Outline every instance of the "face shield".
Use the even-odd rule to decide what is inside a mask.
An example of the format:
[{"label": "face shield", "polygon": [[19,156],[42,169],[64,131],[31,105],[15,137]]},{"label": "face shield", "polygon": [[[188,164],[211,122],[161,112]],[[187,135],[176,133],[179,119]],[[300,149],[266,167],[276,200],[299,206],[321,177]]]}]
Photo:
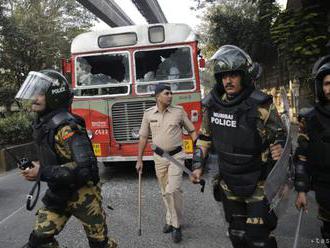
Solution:
[{"label": "face shield", "polygon": [[16,100],[21,103],[24,109],[28,109],[32,106],[31,105],[36,98],[36,97],[41,95],[45,95],[46,92],[53,83],[55,83],[56,79],[53,79],[41,73],[37,72],[31,71],[20,88],[15,97]]},{"label": "face shield", "polygon": [[31,71],[20,88],[15,97],[15,99],[19,101],[24,100],[33,100],[39,95],[45,95],[45,94],[47,90],[56,80],[49,77],[41,73],[37,72]]}]

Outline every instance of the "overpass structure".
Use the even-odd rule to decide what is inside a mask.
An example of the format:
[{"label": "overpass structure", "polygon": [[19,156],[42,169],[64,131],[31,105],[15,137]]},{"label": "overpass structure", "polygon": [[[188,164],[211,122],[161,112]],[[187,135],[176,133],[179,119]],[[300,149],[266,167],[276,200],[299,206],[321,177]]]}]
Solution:
[{"label": "overpass structure", "polygon": [[[97,0],[99,1],[91,0],[76,0],[81,4],[99,18],[107,24],[112,27],[126,26],[135,24],[125,13],[114,0]],[[167,23],[166,18],[157,0],[132,0],[132,1],[143,16],[144,16],[148,23]]]},{"label": "overpass structure", "polygon": [[167,20],[157,0],[132,0],[132,1],[143,16],[144,16],[148,23],[167,23]]},{"label": "overpass structure", "polygon": [[99,1],[91,0],[76,0],[96,16],[107,24],[112,27],[124,26],[133,25],[135,24],[125,13],[114,0],[97,0]]}]

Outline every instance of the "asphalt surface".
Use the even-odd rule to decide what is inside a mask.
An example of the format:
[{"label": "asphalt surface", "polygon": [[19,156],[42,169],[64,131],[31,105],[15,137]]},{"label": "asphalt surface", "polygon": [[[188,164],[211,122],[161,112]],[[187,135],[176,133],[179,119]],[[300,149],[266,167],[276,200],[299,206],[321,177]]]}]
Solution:
[{"label": "asphalt surface", "polygon": [[[231,248],[230,242],[226,235],[226,225],[222,209],[213,199],[210,185],[212,177],[215,172],[213,167],[205,177],[208,183],[204,193],[202,194],[198,185],[192,185],[185,176],[183,185],[185,209],[184,213],[185,219],[183,227],[183,241],[179,244],[172,243],[170,234],[163,234],[161,230],[164,223],[164,212],[160,192],[154,172],[153,166],[149,164],[143,174],[142,193],[142,236],[138,236],[138,210],[137,205],[138,181],[133,163],[114,167],[102,168],[101,173],[103,184],[104,207],[110,204],[115,210],[106,209],[109,232],[109,236],[118,241],[119,247],[136,248],[148,247],[155,248],[178,247],[201,248]],[[26,195],[32,184],[23,180],[16,169],[8,173],[0,175],[0,248],[20,248],[27,240],[33,225],[35,211],[30,212],[25,210],[25,201]],[[316,219],[317,211],[315,201],[310,193],[309,212],[303,216],[299,248],[320,248],[325,246],[321,244],[322,240],[319,232],[320,222]],[[298,213],[293,206],[293,193],[288,212],[280,219],[276,233],[279,248],[292,248]],[[76,219],[71,218],[61,234],[57,238],[62,247],[75,248],[84,248],[88,246],[82,227]]]}]

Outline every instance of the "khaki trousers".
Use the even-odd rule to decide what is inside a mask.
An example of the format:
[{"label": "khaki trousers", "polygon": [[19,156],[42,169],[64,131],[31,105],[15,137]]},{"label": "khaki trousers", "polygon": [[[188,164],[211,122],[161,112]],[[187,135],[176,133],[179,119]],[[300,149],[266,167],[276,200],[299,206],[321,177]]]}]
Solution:
[{"label": "khaki trousers", "polygon": [[[154,155],[154,158],[156,174],[161,191],[166,210],[166,223],[176,228],[180,227],[182,223],[183,199],[183,193],[181,189],[182,183],[182,177],[183,169],[174,164],[169,162],[168,160],[157,155]],[[176,159],[184,166],[185,153],[182,151],[172,156]]]}]

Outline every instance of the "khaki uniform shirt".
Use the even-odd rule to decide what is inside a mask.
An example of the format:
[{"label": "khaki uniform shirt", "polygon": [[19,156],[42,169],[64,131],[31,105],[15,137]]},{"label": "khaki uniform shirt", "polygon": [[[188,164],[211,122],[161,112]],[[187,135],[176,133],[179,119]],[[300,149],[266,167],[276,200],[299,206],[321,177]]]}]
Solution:
[{"label": "khaki uniform shirt", "polygon": [[187,114],[181,106],[170,106],[162,113],[158,111],[157,105],[150,108],[145,111],[144,114],[139,134],[143,137],[148,137],[151,131],[152,139],[152,143],[160,147],[166,151],[171,151],[178,147],[178,146],[182,146],[182,126],[190,133],[194,131],[194,126],[188,118]]}]

